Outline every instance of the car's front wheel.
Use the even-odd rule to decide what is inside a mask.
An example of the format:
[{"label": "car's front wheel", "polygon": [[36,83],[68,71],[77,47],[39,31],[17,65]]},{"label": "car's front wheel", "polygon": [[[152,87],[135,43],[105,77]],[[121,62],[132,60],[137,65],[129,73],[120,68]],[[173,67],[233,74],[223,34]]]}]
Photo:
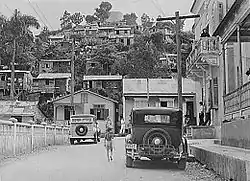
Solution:
[{"label": "car's front wheel", "polygon": [[133,159],[127,155],[126,156],[126,167],[131,168],[133,165]]},{"label": "car's front wheel", "polygon": [[180,159],[177,163],[177,165],[178,169],[183,170],[187,169],[186,168],[186,166],[187,160],[185,159]]}]

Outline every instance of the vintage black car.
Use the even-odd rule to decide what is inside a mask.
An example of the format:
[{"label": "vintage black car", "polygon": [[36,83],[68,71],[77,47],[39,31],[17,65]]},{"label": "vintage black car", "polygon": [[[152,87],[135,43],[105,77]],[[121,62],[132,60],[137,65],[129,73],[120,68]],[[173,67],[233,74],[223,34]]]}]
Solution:
[{"label": "vintage black car", "polygon": [[186,164],[188,156],[187,142],[186,138],[182,136],[182,112],[177,109],[172,108],[158,107],[147,107],[143,108],[133,108],[131,112],[131,133],[127,135],[125,140],[126,160],[126,167],[133,167],[133,162],[136,160],[140,160],[143,156],[151,160],[165,160],[177,163],[178,168],[183,170],[186,168]]}]

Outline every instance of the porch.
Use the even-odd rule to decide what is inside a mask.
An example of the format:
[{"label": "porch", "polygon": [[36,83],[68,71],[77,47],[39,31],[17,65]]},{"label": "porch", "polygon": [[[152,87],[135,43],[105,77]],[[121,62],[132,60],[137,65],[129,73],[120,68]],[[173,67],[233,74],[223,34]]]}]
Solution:
[{"label": "porch", "polygon": [[[202,101],[204,105],[204,112],[210,112],[212,124],[216,127],[218,131],[220,125],[218,121],[218,83],[219,61],[219,39],[216,37],[200,37],[200,39],[193,43],[193,48],[186,61],[187,63],[187,76],[195,81],[199,82],[202,87],[202,99],[198,101]],[[216,136],[219,137],[219,130]],[[204,119],[206,121],[206,114]]]}]

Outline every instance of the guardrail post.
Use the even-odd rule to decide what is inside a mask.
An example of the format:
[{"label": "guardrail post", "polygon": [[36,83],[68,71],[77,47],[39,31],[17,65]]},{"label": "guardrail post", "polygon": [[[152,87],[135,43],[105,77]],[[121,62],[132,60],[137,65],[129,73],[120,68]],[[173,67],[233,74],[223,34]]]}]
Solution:
[{"label": "guardrail post", "polygon": [[15,157],[16,153],[16,144],[17,130],[17,126],[16,122],[12,122],[14,123],[13,126],[13,154]]},{"label": "guardrail post", "polygon": [[46,128],[47,123],[45,122],[43,122],[40,124],[44,126],[44,144],[46,148],[47,145],[47,126]]},{"label": "guardrail post", "polygon": [[34,121],[30,121],[28,122],[31,126],[31,151],[33,151],[34,145]]},{"label": "guardrail post", "polygon": [[53,132],[55,133],[53,135],[54,139],[54,143],[52,144],[56,145],[56,124],[52,124],[52,125],[54,128]]}]

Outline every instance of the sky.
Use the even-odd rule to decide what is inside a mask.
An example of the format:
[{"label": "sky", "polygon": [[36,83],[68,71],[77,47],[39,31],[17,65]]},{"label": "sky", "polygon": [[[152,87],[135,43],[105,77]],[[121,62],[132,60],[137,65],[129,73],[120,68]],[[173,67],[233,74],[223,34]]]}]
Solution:
[{"label": "sky", "polygon": [[[174,16],[176,11],[180,11],[180,15],[184,15],[191,14],[190,10],[193,0],[0,0],[0,13],[8,17],[12,15],[14,11],[14,9],[18,9],[22,14],[28,14],[36,17],[39,21],[42,27],[45,23],[49,28],[51,30],[56,30],[60,28],[60,18],[65,10],[69,11],[70,13],[79,12],[83,13],[84,15],[93,14],[95,8],[97,8],[102,1],[109,1],[112,5],[112,11],[121,11],[123,14],[128,13],[135,12],[139,20],[143,12],[147,14],[152,18],[156,18],[160,15],[164,17]],[[190,19],[186,21],[184,30],[190,30],[194,21]]]}]

